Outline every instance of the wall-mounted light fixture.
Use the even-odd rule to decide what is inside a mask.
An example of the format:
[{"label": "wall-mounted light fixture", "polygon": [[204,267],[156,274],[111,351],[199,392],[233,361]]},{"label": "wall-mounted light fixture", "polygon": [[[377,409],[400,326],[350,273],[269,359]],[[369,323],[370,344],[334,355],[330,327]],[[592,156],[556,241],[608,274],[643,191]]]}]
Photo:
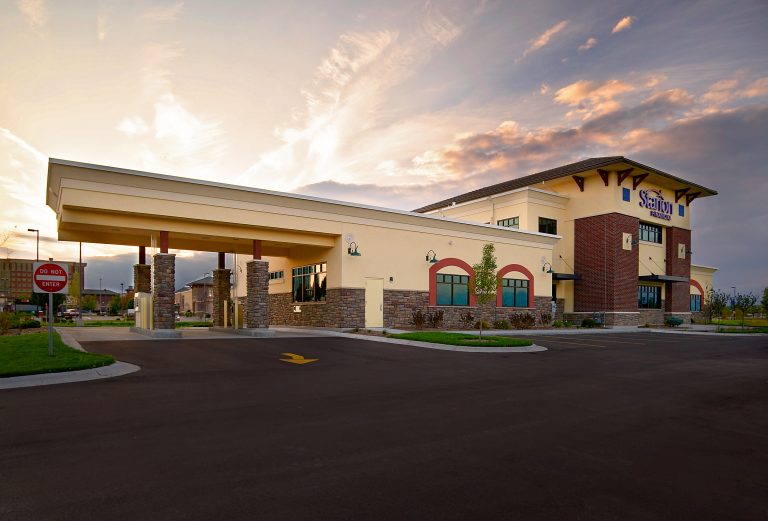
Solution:
[{"label": "wall-mounted light fixture", "polygon": [[361,256],[361,253],[358,252],[358,247],[356,243],[357,242],[351,242],[349,245],[348,250],[348,254],[352,256]]},{"label": "wall-mounted light fixture", "polygon": [[427,262],[433,263],[437,263],[438,261],[436,257],[436,252],[433,251],[435,250],[429,250],[427,253],[425,258]]},{"label": "wall-mounted light fixture", "polygon": [[542,271],[549,274],[553,274],[554,273],[551,263],[547,262],[546,261],[542,267]]}]

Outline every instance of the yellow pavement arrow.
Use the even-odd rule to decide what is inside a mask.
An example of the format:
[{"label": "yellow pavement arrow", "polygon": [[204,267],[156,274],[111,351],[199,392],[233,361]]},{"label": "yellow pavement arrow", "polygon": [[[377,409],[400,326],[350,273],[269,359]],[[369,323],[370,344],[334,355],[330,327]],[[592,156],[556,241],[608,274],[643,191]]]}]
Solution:
[{"label": "yellow pavement arrow", "polygon": [[303,356],[291,353],[282,353],[282,355],[291,358],[289,359],[280,359],[280,361],[297,364],[305,364],[317,361],[320,359],[307,359]]}]

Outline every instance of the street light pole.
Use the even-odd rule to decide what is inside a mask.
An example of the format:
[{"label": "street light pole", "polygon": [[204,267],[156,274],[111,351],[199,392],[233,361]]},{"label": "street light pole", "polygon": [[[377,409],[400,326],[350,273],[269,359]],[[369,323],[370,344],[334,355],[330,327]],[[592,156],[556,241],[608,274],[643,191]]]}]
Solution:
[{"label": "street light pole", "polygon": [[123,301],[122,303],[123,293],[124,283],[120,283],[121,287],[120,298],[120,311],[122,315],[123,307]]},{"label": "street light pole", "polygon": [[35,229],[29,228],[28,231],[31,232],[35,232],[36,234],[36,262],[40,261],[39,260],[39,229]]}]

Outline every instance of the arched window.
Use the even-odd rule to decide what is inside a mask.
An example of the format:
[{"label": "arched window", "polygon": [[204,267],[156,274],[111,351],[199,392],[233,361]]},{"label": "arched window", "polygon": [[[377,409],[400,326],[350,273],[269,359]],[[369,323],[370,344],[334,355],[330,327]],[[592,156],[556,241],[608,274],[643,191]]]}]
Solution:
[{"label": "arched window", "polygon": [[[441,260],[430,267],[429,274],[429,290],[430,305],[467,306],[475,306],[475,295],[468,290],[474,275],[472,267],[464,261],[454,258],[447,258]],[[444,269],[452,266],[460,269]]]},{"label": "arched window", "polygon": [[700,283],[693,279],[690,279],[691,292],[690,293],[690,311],[695,312],[699,312],[702,310],[702,306],[704,299],[704,291]]},{"label": "arched window", "polygon": [[521,265],[517,264],[511,264],[501,268],[497,274],[499,281],[499,285],[497,291],[497,307],[526,307],[531,308],[535,307],[534,302],[534,278],[532,273],[528,269]]}]

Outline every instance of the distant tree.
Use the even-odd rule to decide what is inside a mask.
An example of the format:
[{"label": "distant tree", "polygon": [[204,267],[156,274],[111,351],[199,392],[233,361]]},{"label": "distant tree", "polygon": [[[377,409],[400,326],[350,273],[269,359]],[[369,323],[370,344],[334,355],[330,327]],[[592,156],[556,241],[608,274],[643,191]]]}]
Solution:
[{"label": "distant tree", "polygon": [[742,312],[742,318],[741,322],[742,328],[744,327],[745,319],[747,313],[757,302],[757,296],[752,293],[737,293],[734,299],[733,308]]},{"label": "distant tree", "polygon": [[80,286],[79,278],[79,274],[76,270],[69,281],[68,288],[68,294],[70,302],[72,302],[74,307],[79,307],[80,303],[78,302],[80,294],[79,290]]},{"label": "distant tree", "polygon": [[115,295],[110,302],[108,309],[108,314],[112,316],[118,315],[120,311],[121,303],[121,299],[119,295]]},{"label": "distant tree", "polygon": [[706,293],[705,307],[709,322],[712,322],[712,319],[716,317],[720,318],[728,305],[729,297],[726,292],[715,289],[708,285]]},{"label": "distant tree", "polygon": [[92,312],[96,310],[98,306],[98,304],[95,296],[91,295],[83,297],[82,308],[83,311]]},{"label": "distant tree", "polygon": [[768,317],[768,287],[764,288],[761,304],[762,310],[764,314]]},{"label": "distant tree", "polygon": [[497,271],[497,261],[495,255],[495,247],[493,243],[487,243],[483,246],[481,263],[473,265],[474,277],[470,284],[470,290],[475,293],[479,312],[480,338],[482,338],[483,317],[483,306],[496,297],[498,284]]}]

